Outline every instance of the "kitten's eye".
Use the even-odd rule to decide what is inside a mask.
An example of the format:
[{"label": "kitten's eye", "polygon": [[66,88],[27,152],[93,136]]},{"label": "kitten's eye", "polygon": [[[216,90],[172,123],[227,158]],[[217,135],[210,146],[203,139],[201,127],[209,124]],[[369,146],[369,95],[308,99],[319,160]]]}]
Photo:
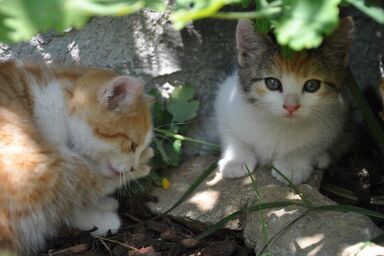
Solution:
[{"label": "kitten's eye", "polygon": [[321,82],[318,80],[312,79],[314,80],[309,80],[305,82],[303,89],[305,91],[311,93],[315,92],[320,88]]},{"label": "kitten's eye", "polygon": [[272,91],[276,91],[277,90],[282,91],[282,87],[281,83],[278,79],[271,77],[270,78],[266,78],[265,80],[265,84],[268,89]]}]

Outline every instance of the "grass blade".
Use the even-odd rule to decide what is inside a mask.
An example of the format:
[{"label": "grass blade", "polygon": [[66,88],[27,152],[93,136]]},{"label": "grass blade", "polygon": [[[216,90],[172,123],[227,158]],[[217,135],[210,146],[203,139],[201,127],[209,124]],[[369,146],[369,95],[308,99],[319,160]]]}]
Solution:
[{"label": "grass blade", "polygon": [[218,152],[220,148],[219,147],[218,145],[202,140],[192,138],[188,137],[178,134],[172,132],[167,130],[156,128],[153,130],[158,133],[162,134],[169,137],[183,141],[190,142],[207,146],[211,147],[214,150]]},{"label": "grass blade", "polygon": [[[252,188],[254,189],[256,197],[257,202],[256,202],[258,207],[259,206],[261,202],[257,187],[255,178],[254,177],[246,164],[245,163],[245,167],[248,173],[248,175],[251,179]],[[263,212],[260,210],[256,211],[258,212],[259,218],[262,225],[263,237],[264,235],[265,242],[267,242],[267,246],[269,245],[268,241],[269,241],[267,229],[267,226],[264,217]]]},{"label": "grass blade", "polygon": [[274,235],[273,235],[263,247],[261,251],[260,250],[260,255],[264,255],[263,254],[267,247],[268,248],[271,242],[281,234],[284,232],[295,223],[303,217],[312,210],[308,209],[288,224]]},{"label": "grass blade", "polygon": [[167,210],[160,215],[160,216],[164,216],[166,214],[170,212],[185,201],[193,192],[217,167],[217,162],[214,163],[212,163],[203,173],[203,174],[198,177],[188,189],[180,198],[176,203]]},{"label": "grass blade", "polygon": [[357,103],[362,113],[370,131],[372,135],[375,139],[379,146],[381,150],[382,154],[384,154],[384,131],[380,126],[370,107],[355,80],[353,75],[349,69],[348,79],[349,78],[347,83],[351,92]]},{"label": "grass blade", "polygon": [[272,166],[273,169],[288,182],[289,186],[293,189],[295,193],[299,195],[302,200],[308,208],[312,208],[313,206],[312,202],[309,201],[304,195],[298,187],[294,184],[293,184],[291,180],[286,177],[283,173],[279,171],[276,167]]},{"label": "grass blade", "polygon": [[170,212],[184,202],[193,192],[217,167],[217,162],[213,162],[203,173],[203,174],[198,177],[183,195],[178,199],[176,203],[172,205],[169,209],[162,213],[154,217],[137,224],[132,225],[124,227],[120,230],[127,230],[137,226],[144,223],[148,223],[164,216]]},{"label": "grass blade", "polygon": [[225,217],[218,222],[212,225],[195,237],[196,240],[200,240],[212,234],[218,230],[224,227],[226,223],[237,218],[240,214],[244,212],[265,210],[266,209],[279,208],[294,205],[305,207],[306,207],[306,205],[302,203],[298,203],[293,201],[275,201],[277,202],[272,202],[262,203],[245,208],[239,210]]},{"label": "grass blade", "polygon": [[377,218],[384,219],[384,214],[374,211],[359,207],[351,205],[325,205],[323,206],[318,206],[313,208],[313,210],[320,211],[331,211],[348,212],[352,212],[368,216]]}]

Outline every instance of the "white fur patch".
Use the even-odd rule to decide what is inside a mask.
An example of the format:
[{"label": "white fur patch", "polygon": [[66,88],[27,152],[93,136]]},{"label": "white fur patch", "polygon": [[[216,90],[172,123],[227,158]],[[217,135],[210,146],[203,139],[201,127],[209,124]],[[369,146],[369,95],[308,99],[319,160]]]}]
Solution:
[{"label": "white fur patch", "polygon": [[68,137],[68,119],[66,106],[64,100],[64,93],[61,86],[59,81],[52,81],[46,85],[39,85],[32,77],[30,78],[31,90],[34,101],[34,113],[37,124],[44,135],[48,140],[59,145],[65,145]]}]

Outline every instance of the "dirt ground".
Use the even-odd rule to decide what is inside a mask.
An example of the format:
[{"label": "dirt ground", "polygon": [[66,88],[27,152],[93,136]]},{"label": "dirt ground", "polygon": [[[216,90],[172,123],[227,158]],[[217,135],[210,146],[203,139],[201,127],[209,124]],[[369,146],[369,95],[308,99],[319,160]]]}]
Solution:
[{"label": "dirt ground", "polygon": [[201,230],[195,230],[167,217],[163,217],[150,221],[144,221],[154,217],[150,212],[148,208],[144,207],[145,203],[155,199],[141,193],[130,200],[123,201],[119,211],[124,223],[123,227],[119,233],[106,237],[92,237],[89,232],[68,232],[50,243],[48,252],[42,253],[39,255],[65,256],[63,255],[82,255],[86,256],[107,255],[120,256],[125,255],[134,256],[139,255],[154,256],[167,255],[171,256],[182,255],[203,255],[222,256],[237,255],[242,256],[255,255],[252,249],[248,249],[244,244],[241,232],[237,232],[226,230],[221,231],[209,238],[199,241],[192,238],[201,232]]}]

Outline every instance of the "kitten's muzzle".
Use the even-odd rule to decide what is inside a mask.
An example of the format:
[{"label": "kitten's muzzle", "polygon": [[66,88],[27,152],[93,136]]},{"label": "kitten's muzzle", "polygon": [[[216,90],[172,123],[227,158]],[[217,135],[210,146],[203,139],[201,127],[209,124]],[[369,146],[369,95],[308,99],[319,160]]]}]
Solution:
[{"label": "kitten's muzzle", "polygon": [[[124,170],[120,170],[116,168],[109,162],[108,163],[108,168],[109,172],[115,176],[119,176],[123,175],[124,171],[125,172]],[[130,172],[134,171],[133,167],[129,167],[131,168],[128,168],[129,173]]]}]

